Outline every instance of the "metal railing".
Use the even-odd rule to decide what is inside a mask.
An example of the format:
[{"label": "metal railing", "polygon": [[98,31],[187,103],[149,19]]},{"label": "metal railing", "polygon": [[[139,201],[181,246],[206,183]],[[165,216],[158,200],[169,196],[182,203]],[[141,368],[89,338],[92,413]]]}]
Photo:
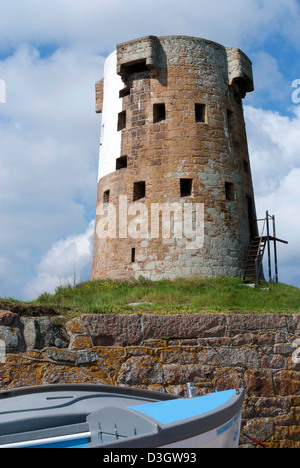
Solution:
[{"label": "metal railing", "polygon": [[[274,248],[274,254],[275,272],[274,279],[277,284],[278,282],[278,266],[277,245],[277,241],[288,245],[288,242],[277,238],[276,236],[276,232],[275,215],[269,215],[269,211],[266,211],[266,216],[262,219],[258,219],[255,221],[263,221],[263,225],[262,232],[260,238],[258,250],[257,255],[255,262],[256,268],[256,284],[258,284],[260,274],[262,266],[263,256],[265,248],[265,244],[261,252],[261,246],[263,242],[267,244],[268,254],[268,264],[269,282],[272,282],[271,254],[271,246],[270,244],[273,240]],[[270,220],[272,221],[273,231],[273,236],[270,235]],[[266,236],[263,235],[266,227]]]}]

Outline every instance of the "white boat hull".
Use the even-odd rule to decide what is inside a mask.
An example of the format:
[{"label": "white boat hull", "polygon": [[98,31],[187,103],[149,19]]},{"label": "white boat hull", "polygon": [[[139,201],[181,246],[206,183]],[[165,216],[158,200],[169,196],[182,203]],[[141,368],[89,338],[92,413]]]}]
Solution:
[{"label": "white boat hull", "polygon": [[200,435],[171,444],[167,445],[161,448],[172,449],[194,449],[217,448],[221,449],[228,448],[239,448],[239,441],[241,426],[241,411],[237,415],[226,424],[208,432]]}]

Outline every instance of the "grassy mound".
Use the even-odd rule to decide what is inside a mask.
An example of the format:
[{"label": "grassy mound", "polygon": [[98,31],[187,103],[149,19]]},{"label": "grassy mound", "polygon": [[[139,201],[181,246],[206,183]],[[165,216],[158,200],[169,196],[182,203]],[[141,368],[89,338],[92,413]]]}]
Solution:
[{"label": "grassy mound", "polygon": [[105,280],[91,281],[74,286],[67,285],[58,287],[54,294],[45,293],[32,303],[36,306],[47,306],[61,311],[69,316],[85,313],[162,313],[166,314],[175,313],[225,312],[246,313],[300,313],[300,289],[295,287],[283,284],[263,283],[254,288],[244,285],[241,279],[237,278],[221,277],[223,278],[207,279],[200,278],[153,281],[142,279],[122,282]]}]

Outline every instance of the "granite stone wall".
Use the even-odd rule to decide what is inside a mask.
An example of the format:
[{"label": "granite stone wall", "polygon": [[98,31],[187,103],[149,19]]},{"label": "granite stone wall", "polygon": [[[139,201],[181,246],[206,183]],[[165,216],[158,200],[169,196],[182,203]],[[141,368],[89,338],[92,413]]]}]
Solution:
[{"label": "granite stone wall", "polygon": [[[21,317],[8,311],[0,311],[0,341],[3,350],[0,359],[0,390],[17,387],[61,383],[95,383],[152,389],[184,396],[186,382],[194,381],[198,395],[213,391],[242,387],[246,388],[246,399],[243,411],[243,427],[247,434],[275,448],[300,448],[300,360],[298,356],[300,341],[300,315],[258,315],[218,314],[174,315],[85,315],[66,322],[56,317]],[[241,446],[249,446],[249,441],[242,435]]]}]

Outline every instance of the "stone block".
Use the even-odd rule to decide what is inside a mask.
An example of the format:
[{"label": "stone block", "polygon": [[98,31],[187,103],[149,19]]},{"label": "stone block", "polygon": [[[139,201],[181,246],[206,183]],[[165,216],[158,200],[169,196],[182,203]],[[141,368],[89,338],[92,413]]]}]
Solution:
[{"label": "stone block", "polygon": [[20,330],[19,329],[6,326],[0,326],[0,340],[2,340],[5,344],[5,349],[6,353],[9,352],[21,352],[25,350],[26,346],[22,335]]},{"label": "stone block", "polygon": [[87,329],[92,340],[94,346],[129,346],[141,344],[143,340],[143,337],[141,327],[141,318],[137,315],[123,315],[99,314],[97,315],[83,315],[81,318],[82,322]]},{"label": "stone block", "polygon": [[142,317],[143,333],[145,339],[176,338],[180,338],[184,339],[189,338],[207,338],[212,336],[216,337],[225,335],[226,322],[225,315],[213,314],[198,314],[196,315],[170,315],[166,316],[152,315],[146,315]]},{"label": "stone block", "polygon": [[96,113],[102,113],[103,107],[103,103],[104,85],[104,80],[102,79],[95,84],[96,101],[96,105],[95,109]]},{"label": "stone block", "polygon": [[274,396],[273,374],[271,370],[250,369],[245,372],[244,377],[248,394],[258,396]]},{"label": "stone block", "polygon": [[287,326],[286,320],[286,316],[282,315],[270,314],[244,314],[246,315],[231,314],[228,318],[228,332],[230,336],[232,336],[238,333],[243,333],[248,332],[254,330],[259,330],[260,333],[273,331],[286,330]]},{"label": "stone block", "polygon": [[246,93],[254,90],[253,80],[252,65],[250,60],[240,49],[227,47],[228,64],[228,68],[229,80],[231,84],[236,83],[240,91],[242,97],[246,96]]},{"label": "stone block", "polygon": [[126,362],[122,364],[120,369],[118,373],[117,381],[119,385],[140,386],[145,386],[156,384],[160,384],[164,383],[163,374],[163,370],[156,364],[154,359],[150,356],[143,356],[141,357],[133,357],[129,358]]},{"label": "stone block", "polygon": [[286,370],[282,370],[277,372],[274,376],[274,386],[276,394],[281,396],[298,395],[300,394],[300,376],[299,372]]},{"label": "stone block", "polygon": [[10,311],[6,310],[0,310],[0,326],[8,326],[12,325],[13,322],[18,316],[14,313]]},{"label": "stone block", "polygon": [[229,367],[225,367],[223,368],[219,368],[215,370],[214,375],[214,387],[216,391],[222,391],[232,389],[236,389],[243,388],[243,368],[237,368],[233,369]]},{"label": "stone block", "polygon": [[35,317],[31,318],[25,317],[21,317],[20,320],[23,326],[23,333],[24,339],[26,343],[27,348],[32,349],[42,349],[46,347],[51,347],[64,348],[68,347],[69,342],[68,335],[62,327],[55,326],[55,324],[52,318],[46,316],[44,317]]}]

